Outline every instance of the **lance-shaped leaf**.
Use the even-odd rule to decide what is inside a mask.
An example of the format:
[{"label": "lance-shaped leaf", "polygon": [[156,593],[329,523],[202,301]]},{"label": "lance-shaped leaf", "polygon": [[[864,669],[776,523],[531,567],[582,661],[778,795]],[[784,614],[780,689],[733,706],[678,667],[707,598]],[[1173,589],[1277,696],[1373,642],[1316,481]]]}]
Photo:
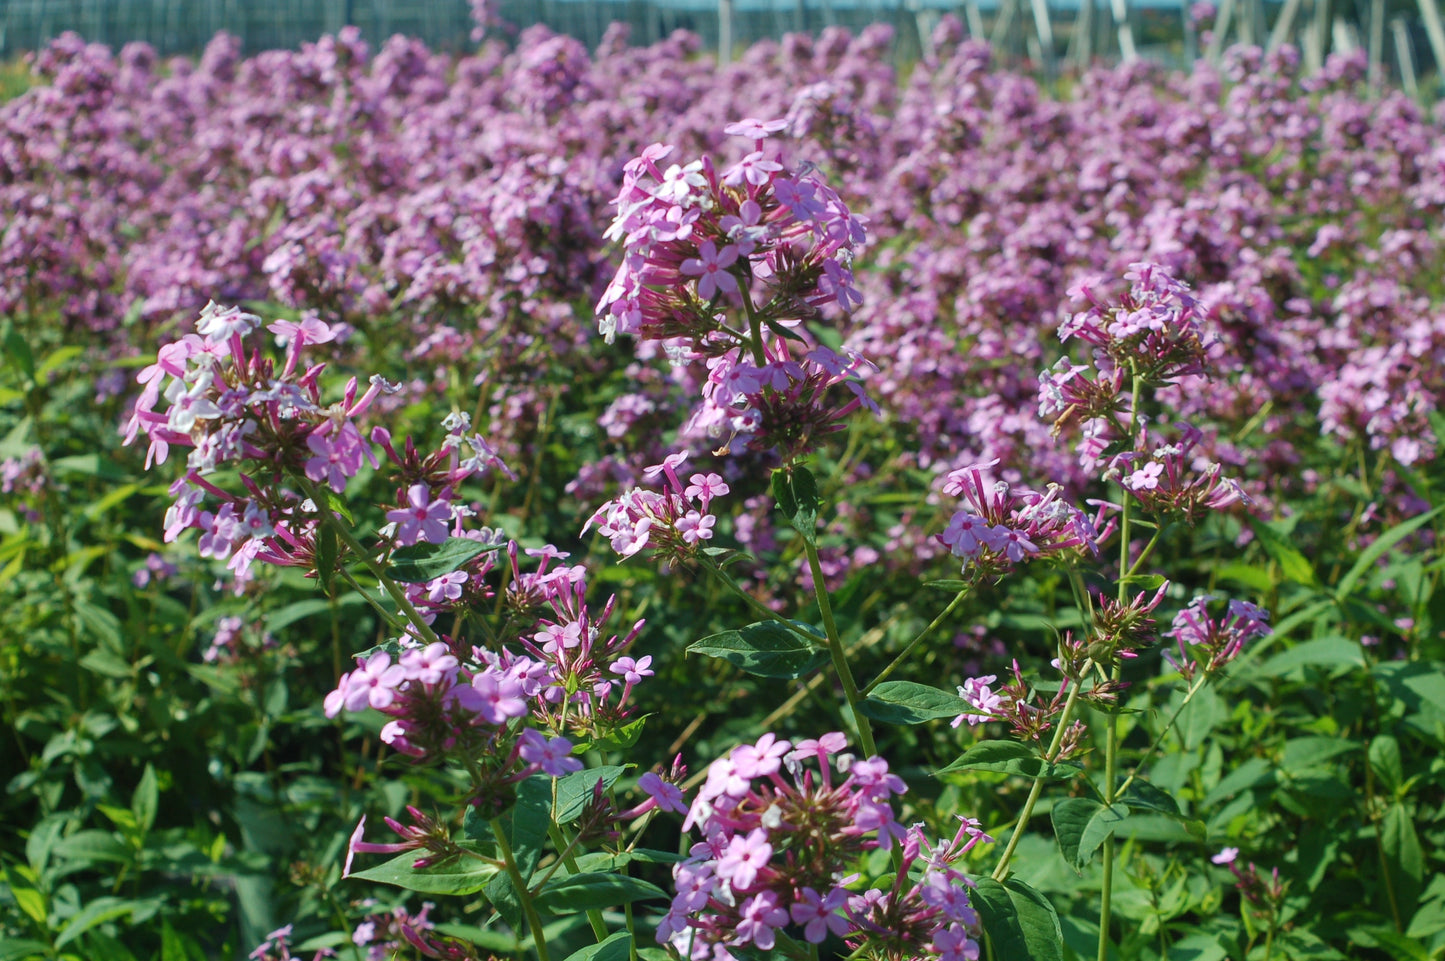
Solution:
[{"label": "lance-shaped leaf", "polygon": [[829,653],[776,621],[760,621],[734,631],[727,631],[709,636],[690,644],[686,651],[722,659],[755,676],[792,679],[810,673],[829,661]]}]

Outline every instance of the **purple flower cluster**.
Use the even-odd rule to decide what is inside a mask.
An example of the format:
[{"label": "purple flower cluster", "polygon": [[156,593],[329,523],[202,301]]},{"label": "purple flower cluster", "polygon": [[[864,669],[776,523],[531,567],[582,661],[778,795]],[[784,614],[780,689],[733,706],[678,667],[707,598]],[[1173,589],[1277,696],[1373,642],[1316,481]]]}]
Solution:
[{"label": "purple flower cluster", "polygon": [[985,474],[998,466],[997,460],[952,471],[944,481],[943,493],[963,497],[966,507],[954,513],[946,529],[936,537],[952,554],[964,560],[963,573],[973,578],[984,579],[999,577],[1026,560],[1038,558],[1073,559],[1098,556],[1098,544],[1113,532],[1113,521],[1106,522],[1102,511],[1093,518],[1063,500],[1062,489],[1054,484],[1042,493],[997,480],[990,483]]},{"label": "purple flower cluster", "polygon": [[[327,716],[373,709],[391,718],[380,734],[394,750],[420,758],[459,752],[468,757],[496,754],[517,736],[514,755],[554,776],[575,768],[560,737],[546,746],[529,729],[518,734],[512,720],[526,719],[550,731],[593,736],[603,735],[628,717],[627,702],[635,685],[652,675],[650,656],[635,658],[626,654],[644,626],[640,620],[623,636],[605,633],[616,599],[610,597],[599,613],[590,611],[585,601],[586,571],[581,566],[549,568],[551,559],[567,556],[551,548],[535,552],[543,558],[537,571],[521,571],[515,542],[506,548],[512,564],[503,606],[512,613],[503,627],[523,653],[501,646],[466,648],[453,641],[422,642],[410,635],[399,640],[395,649],[380,648],[357,660],[357,669],[343,676],[326,699]],[[496,596],[485,582],[495,568],[491,556],[415,589],[443,599],[434,605],[413,593],[422,614],[430,617]],[[448,601],[448,588],[454,588],[456,596]]]},{"label": "purple flower cluster", "polygon": [[[844,317],[861,302],[852,270],[854,253],[867,239],[862,221],[851,213],[836,192],[811,171],[789,172],[776,149],[765,151],[768,139],[785,128],[787,122],[749,119],[726,126],[725,133],[748,140],[754,150],[720,173],[710,158],[662,166],[676,148],[655,143],[625,165],[615,219],[607,235],[623,241],[623,262],[597,305],[599,329],[610,344],[619,333],[661,343],[675,363],[693,365],[703,376],[702,401],[689,420],[684,435],[732,450],[775,450],[786,463],[810,451],[816,437],[841,428],[841,419],[863,404],[877,410],[857,383],[864,362],[813,342],[804,325]],[[845,383],[854,396],[840,405],[827,399],[830,387]]]},{"label": "purple flower cluster", "polygon": [[[976,821],[964,819],[952,842],[930,845],[919,826],[905,827],[895,820],[891,799],[907,789],[882,758],[856,759],[839,733],[793,743],[767,733],[754,744],[743,744],[709,767],[706,781],[687,810],[684,828],[696,827],[704,837],[674,870],[676,896],[658,931],[658,941],[672,944],[685,958],[725,961],[736,956],[729,949],[771,951],[785,928],[813,945],[838,937],[859,957],[978,959],[978,915],[970,905],[968,880],[950,865],[980,842],[990,841]],[[901,845],[901,867],[886,888],[861,888],[849,871],[861,853]]]},{"label": "purple flower cluster", "polygon": [[[304,350],[333,340],[336,331],[315,319],[273,322],[268,329],[288,343],[281,369],[259,350],[247,351],[247,338],[261,323],[258,316],[212,303],[200,314],[196,331],[161,347],[155,361],[136,376],[142,387],[124,432],[127,444],[144,435],[149,441],[146,465],[166,463],[173,447],[188,448],[185,473],[170,486],[174,502],[166,514],[165,541],[174,541],[185,529],[199,529],[198,551],[204,557],[227,561],[238,585],[245,583],[253,560],[315,569],[318,559],[315,535],[318,505],[294,489],[302,479],[341,494],[364,463],[379,464],[357,421],[389,385],[377,376],[359,397],[357,378],[350,378],[339,401],[323,405],[320,378],[326,364],[302,365]],[[424,459],[408,444],[405,457],[396,453],[384,428],[370,432],[407,480],[402,507],[388,513],[395,545],[444,541],[463,521],[451,502],[457,485],[483,470],[502,466],[485,440],[470,431],[464,415],[454,422],[442,448]],[[209,479],[223,468],[238,470],[241,491],[228,491]]]},{"label": "purple flower cluster", "polygon": [[1238,655],[1246,643],[1270,633],[1268,612],[1246,601],[1230,598],[1221,616],[1211,617],[1208,608],[1213,596],[1203,595],[1196,598],[1174,618],[1172,629],[1164,634],[1176,640],[1178,655],[1164,651],[1165,660],[1190,682],[1198,674],[1212,674],[1220,670]]}]

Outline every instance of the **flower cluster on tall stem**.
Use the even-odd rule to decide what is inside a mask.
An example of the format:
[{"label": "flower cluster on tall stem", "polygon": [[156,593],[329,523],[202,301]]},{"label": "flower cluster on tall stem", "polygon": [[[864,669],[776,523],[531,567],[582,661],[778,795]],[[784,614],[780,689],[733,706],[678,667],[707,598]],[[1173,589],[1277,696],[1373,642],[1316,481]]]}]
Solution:
[{"label": "flower cluster on tall stem", "polygon": [[[674,869],[675,898],[656,935],[688,958],[727,961],[737,951],[779,951],[804,958],[805,950],[785,930],[798,931],[809,945],[839,937],[858,959],[935,958],[956,961],[979,958],[978,916],[970,904],[968,880],[951,864],[979,843],[991,841],[974,820],[962,819],[957,835],[948,843],[930,844],[919,826],[905,827],[896,821],[891,799],[907,789],[882,758],[855,759],[839,732],[794,743],[767,733],[754,744],[743,744],[709,766],[707,779],[688,809],[683,828],[697,828],[704,837]],[[848,873],[863,852],[896,848],[900,859],[891,883],[880,888],[858,886],[859,876]]]},{"label": "flower cluster on tall stem", "polygon": [[[598,328],[609,343],[620,333],[662,342],[677,361],[706,371],[701,400],[687,427],[688,432],[726,450],[774,450],[787,463],[811,451],[817,437],[840,428],[842,419],[861,405],[877,410],[858,384],[867,364],[859,356],[841,354],[814,341],[805,326],[850,311],[861,303],[852,272],[853,255],[867,237],[861,220],[850,213],[840,197],[810,169],[789,170],[766,144],[785,122],[748,120],[727,126],[727,133],[753,141],[753,151],[720,173],[708,156],[685,164],[665,164],[675,148],[655,143],[626,165],[609,237],[623,242],[623,262],[597,305]],[[844,385],[846,397],[835,397],[834,386]]]}]

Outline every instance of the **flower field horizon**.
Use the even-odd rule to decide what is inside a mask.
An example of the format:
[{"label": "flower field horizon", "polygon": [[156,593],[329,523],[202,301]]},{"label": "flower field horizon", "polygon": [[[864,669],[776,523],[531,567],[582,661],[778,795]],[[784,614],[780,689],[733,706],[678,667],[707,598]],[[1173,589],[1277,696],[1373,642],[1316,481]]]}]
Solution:
[{"label": "flower field horizon", "polygon": [[195,61],[61,38],[34,58],[31,87],[0,105],[0,481],[0,693],[4,699],[0,960],[94,958],[977,959],[1445,958],[1445,613],[1441,444],[1445,428],[1445,112],[1367,83],[1364,57],[1338,56],[1307,77],[1294,50],[1238,47],[1184,75],[1141,63],[1091,69],[1054,97],[947,19],[906,76],[892,66],[887,27],[763,41],[720,68],[687,33],[636,48],[616,29],[594,50],[538,27],[456,58],[398,36],[373,51],[350,29],[301,48],[246,56],[223,34]]}]

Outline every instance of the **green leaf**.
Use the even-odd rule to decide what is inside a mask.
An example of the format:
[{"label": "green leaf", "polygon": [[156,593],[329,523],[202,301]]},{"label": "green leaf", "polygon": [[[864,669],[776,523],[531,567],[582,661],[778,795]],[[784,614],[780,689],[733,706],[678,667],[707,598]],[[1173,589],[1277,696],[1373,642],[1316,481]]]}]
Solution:
[{"label": "green leaf", "polygon": [[323,590],[328,595],[332,593],[335,575],[338,569],[339,543],[336,533],[330,524],[322,522],[317,528],[316,543],[317,547],[316,560],[318,577]]},{"label": "green leaf", "polygon": [[1063,933],[1056,913],[1048,900],[1019,880],[1011,877],[1006,885],[988,877],[977,880],[970,899],[992,943],[993,956],[1002,959],[1028,959],[1032,961],[1062,961]]},{"label": "green leaf", "polygon": [[[382,883],[425,894],[468,895],[481,891],[500,873],[498,868],[466,854],[443,864],[417,869],[412,864],[425,853],[409,850],[378,866],[350,874],[349,878]],[[458,842],[462,848],[478,854],[485,854],[475,842]]]},{"label": "green leaf", "polygon": [[817,518],[821,503],[815,478],[805,467],[795,466],[790,473],[781,468],[774,471],[772,477],[772,489],[779,507],[788,518],[793,527],[811,544],[816,536]]},{"label": "green leaf", "polygon": [[935,773],[935,777],[961,770],[985,770],[1031,777],[1041,776],[1054,779],[1066,779],[1075,777],[1083,770],[1073,762],[1047,763],[1035,753],[1034,749],[1019,742],[998,740],[987,740],[975,743],[953,762]]},{"label": "green leaf", "polygon": [[886,723],[901,724],[918,724],[933,720],[956,717],[966,712],[974,710],[970,704],[955,694],[925,685],[906,681],[889,681],[875,687],[860,705],[860,711],[871,719]]},{"label": "green leaf", "polygon": [[62,858],[85,861],[108,861],[120,863],[129,863],[132,857],[131,852],[125,844],[112,833],[100,830],[92,829],[80,831],[54,844],[53,853]]},{"label": "green leaf", "polygon": [[615,782],[626,770],[623,766],[610,765],[597,768],[578,771],[558,779],[556,783],[556,798],[553,808],[553,818],[557,824],[565,824],[577,818],[592,798],[595,785],[601,780],[605,789],[610,789]]},{"label": "green leaf", "polygon": [[631,935],[625,930],[614,933],[603,941],[582,948],[569,955],[564,961],[627,961],[631,956]]},{"label": "green leaf", "polygon": [[440,544],[420,543],[399,548],[391,555],[388,572],[393,579],[404,583],[422,584],[458,570],[483,553],[498,550],[501,545],[484,544],[467,538],[453,537]]},{"label": "green leaf", "polygon": [[1308,586],[1317,586],[1317,578],[1311,565],[1302,553],[1290,543],[1285,534],[1269,523],[1246,515],[1245,519],[1266,554],[1280,566],[1281,572],[1286,580]]},{"label": "green leaf", "polygon": [[1232,771],[1209,791],[1201,803],[1202,807],[1208,808],[1219,801],[1246,789],[1265,784],[1274,784],[1276,780],[1276,769],[1272,763],[1261,758],[1251,758]]},{"label": "green leaf", "polygon": [[154,824],[158,808],[159,793],[157,776],[152,765],[148,763],[132,797],[131,810],[135,817],[142,835],[148,832]]},{"label": "green leaf", "polygon": [[107,896],[98,898],[89,903],[71,918],[54,942],[54,947],[59,949],[93,928],[127,914],[151,907],[149,902],[130,900]]},{"label": "green leaf", "polygon": [[536,903],[538,907],[551,913],[579,913],[591,910],[619,906],[642,900],[665,900],[670,897],[664,890],[645,880],[614,873],[593,872],[555,878],[547,884],[537,896]]},{"label": "green leaf", "polygon": [[720,658],[755,676],[792,679],[809,674],[830,660],[828,652],[778,622],[769,620],[754,623],[735,631],[727,631],[700,639],[687,647],[687,652]]},{"label": "green leaf", "polygon": [[1378,537],[1364,550],[1351,568],[1340,580],[1335,588],[1336,598],[1343,598],[1351,593],[1361,578],[1383,555],[1403,539],[1426,524],[1445,509],[1445,504],[1428,512],[1414,517],[1397,525]]},{"label": "green leaf", "polygon": [[1420,841],[1406,807],[1401,802],[1394,802],[1386,811],[1380,826],[1380,843],[1401,916],[1411,915],[1415,912],[1424,876],[1424,855]]},{"label": "green leaf", "polygon": [[958,579],[941,579],[924,582],[922,586],[933,589],[949,593],[956,593],[969,589],[969,582]]},{"label": "green leaf", "polygon": [[[285,606],[269,614],[266,621],[268,629],[274,632],[279,631],[302,619],[316,614],[329,613],[332,607],[331,600],[317,598],[308,598]],[[335,604],[342,608],[365,603],[364,598],[356,593],[348,593],[336,599]]]},{"label": "green leaf", "polygon": [[1343,637],[1335,636],[1308,641],[1300,644],[1271,658],[1255,670],[1257,674],[1268,677],[1282,676],[1297,668],[1308,666],[1333,668],[1343,666],[1364,667],[1365,661],[1360,644]]},{"label": "green leaf", "polygon": [[615,728],[602,737],[590,742],[578,742],[574,747],[573,754],[586,753],[586,750],[613,751],[627,750],[636,744],[648,719],[652,715],[648,714],[639,716]]},{"label": "green leaf", "polygon": [[1088,864],[1096,850],[1129,816],[1129,809],[1120,802],[1108,807],[1092,797],[1067,798],[1055,804],[1051,812],[1051,818],[1061,854],[1077,872]]},{"label": "green leaf", "polygon": [[1078,852],[1084,829],[1094,814],[1103,807],[1101,801],[1088,797],[1070,797],[1057,802],[1050,812],[1054,834],[1064,861],[1077,872]]},{"label": "green leaf", "polygon": [[1368,749],[1368,761],[1375,775],[1390,792],[1394,793],[1398,790],[1404,779],[1402,758],[1398,740],[1391,735],[1378,735],[1371,742]]},{"label": "green leaf", "polygon": [[34,357],[29,345],[24,338],[11,323],[7,322],[4,328],[3,336],[0,340],[3,344],[6,354],[24,376],[26,380],[33,382],[35,377],[35,366]]},{"label": "green leaf", "polygon": [[1321,765],[1335,756],[1357,749],[1359,745],[1349,739],[1321,736],[1307,736],[1286,741],[1280,764],[1281,769],[1288,774],[1294,776]]},{"label": "green leaf", "polygon": [[49,945],[39,941],[24,939],[3,942],[0,946],[0,961],[29,961],[34,958],[41,958],[47,956],[50,950]]},{"label": "green leaf", "polygon": [[1135,778],[1119,800],[1133,811],[1147,811],[1171,817],[1181,817],[1179,806],[1174,797],[1156,786],[1141,778]]},{"label": "green leaf", "polygon": [[[550,822],[552,778],[535,774],[519,784],[517,802],[497,820],[512,848],[514,858],[524,882],[530,879],[541,857]],[[522,931],[524,922],[520,896],[507,873],[499,873],[486,885],[485,894],[510,927]],[[482,818],[469,819],[467,830],[472,837],[491,837],[491,824]]]}]

